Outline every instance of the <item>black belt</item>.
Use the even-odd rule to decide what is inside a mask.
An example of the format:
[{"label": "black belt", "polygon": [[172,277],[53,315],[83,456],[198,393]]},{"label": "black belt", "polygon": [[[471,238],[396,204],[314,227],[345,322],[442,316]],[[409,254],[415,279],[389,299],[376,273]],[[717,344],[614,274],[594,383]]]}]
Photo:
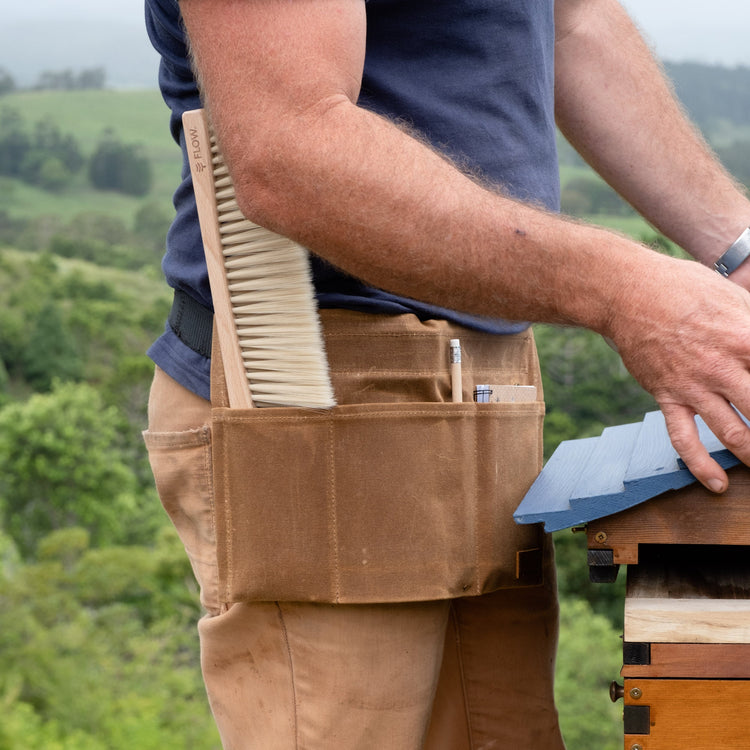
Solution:
[{"label": "black belt", "polygon": [[168,318],[169,324],[179,339],[191,349],[205,358],[211,358],[213,323],[213,311],[201,304],[189,295],[180,290],[175,290],[173,302]]}]

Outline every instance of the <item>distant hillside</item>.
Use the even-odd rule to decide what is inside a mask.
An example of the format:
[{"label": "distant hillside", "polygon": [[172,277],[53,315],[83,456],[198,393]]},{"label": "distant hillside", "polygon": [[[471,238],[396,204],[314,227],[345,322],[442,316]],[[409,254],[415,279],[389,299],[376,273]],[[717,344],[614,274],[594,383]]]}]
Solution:
[{"label": "distant hillside", "polygon": [[86,156],[91,155],[105,132],[109,130],[125,143],[138,145],[148,157],[153,167],[154,179],[153,189],[144,200],[118,193],[94,190],[83,174],[71,188],[59,193],[52,193],[9,179],[0,180],[0,207],[14,216],[27,217],[54,215],[70,217],[84,210],[117,215],[130,221],[144,202],[155,203],[171,214],[171,196],[179,179],[181,166],[180,151],[168,132],[169,112],[157,90],[135,91],[92,90],[84,91],[21,91],[0,97],[0,109],[16,110],[30,129],[36,122],[49,118],[65,133],[74,136]]},{"label": "distant hillside", "polygon": [[676,93],[694,121],[708,134],[721,129],[726,123],[750,130],[750,67],[742,66],[731,68],[714,65],[685,62],[683,63],[666,63],[665,68],[675,87]]}]

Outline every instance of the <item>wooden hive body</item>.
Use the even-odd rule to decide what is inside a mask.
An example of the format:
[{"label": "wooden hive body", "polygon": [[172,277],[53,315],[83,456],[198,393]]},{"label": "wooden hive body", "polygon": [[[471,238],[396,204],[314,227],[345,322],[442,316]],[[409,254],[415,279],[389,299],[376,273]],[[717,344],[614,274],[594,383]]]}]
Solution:
[{"label": "wooden hive body", "polygon": [[623,686],[612,689],[624,698],[624,750],[747,750],[750,746],[750,470],[740,464],[703,425],[699,425],[704,446],[730,473],[730,489],[719,497],[698,485],[671,448],[660,413],[651,413],[641,423],[606,429],[601,437],[562,443],[519,507],[515,516],[520,523],[543,522],[548,531],[583,525],[587,533],[588,561],[592,581],[614,580],[621,565],[627,566],[627,589],[624,603]]}]

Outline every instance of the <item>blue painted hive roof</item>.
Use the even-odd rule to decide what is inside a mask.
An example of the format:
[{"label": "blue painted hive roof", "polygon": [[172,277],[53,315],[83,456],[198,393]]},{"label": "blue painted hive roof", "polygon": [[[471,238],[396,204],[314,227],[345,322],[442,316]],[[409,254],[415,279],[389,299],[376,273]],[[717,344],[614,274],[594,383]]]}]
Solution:
[{"label": "blue painted hive roof", "polygon": [[[517,523],[524,524],[543,522],[548,532],[575,526],[625,510],[669,490],[682,488],[696,481],[671,445],[662,412],[647,412],[642,422],[607,428],[597,437],[561,442],[513,515]],[[738,464],[739,460],[722,445],[700,418],[695,418],[701,440],[713,458],[725,469]]]}]

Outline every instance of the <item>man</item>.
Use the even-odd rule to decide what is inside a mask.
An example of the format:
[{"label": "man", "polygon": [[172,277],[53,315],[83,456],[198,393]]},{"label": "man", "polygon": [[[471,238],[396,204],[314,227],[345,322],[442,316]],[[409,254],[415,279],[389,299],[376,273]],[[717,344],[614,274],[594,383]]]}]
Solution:
[{"label": "man", "polygon": [[[476,355],[471,380],[490,371],[512,383],[540,384],[526,320],[585,326],[613,340],[628,368],[661,405],[675,448],[699,480],[715,493],[726,489],[728,479],[699,442],[693,416],[699,413],[725,445],[746,463],[750,458],[750,433],[731,405],[750,415],[750,270],[750,263],[731,271],[731,284],[708,268],[728,250],[744,258],[750,204],[687,123],[636,29],[616,0],[465,0],[181,0],[146,0],[149,31],[163,58],[160,78],[178,140],[182,110],[206,106],[246,217],[309,247],[337,396],[345,402],[419,400],[391,383],[419,378],[448,336],[460,337]],[[209,444],[208,358],[174,319],[151,353],[158,366],[150,403],[149,448],[160,493],[190,553],[208,615],[200,624],[204,676],[214,713],[226,748],[561,748],[552,695],[556,618],[550,543],[542,540],[545,580],[525,586],[520,567],[531,541],[512,528],[511,513],[540,465],[535,412],[523,424],[511,410],[484,447],[496,459],[487,470],[484,452],[471,454],[480,484],[496,474],[502,481],[458,507],[443,528],[414,538],[431,516],[410,528],[407,515],[424,497],[373,508],[360,497],[363,521],[335,550],[344,553],[397,516],[392,535],[416,548],[397,585],[374,578],[365,544],[355,582],[372,596],[264,596],[224,597],[217,586],[217,550]],[[645,217],[704,264],[670,259],[616,234],[558,216],[554,120],[574,146]],[[211,306],[188,179],[176,193],[177,216],[164,266],[171,283],[199,303]],[[455,559],[467,560],[482,524],[463,530],[462,513],[492,519],[489,534],[502,540],[481,576],[471,567],[462,596],[454,591],[464,571],[438,570],[441,552],[459,546]],[[357,338],[416,343],[382,365]],[[306,515],[309,486],[293,498],[289,528],[302,529],[318,520]],[[290,546],[289,565],[318,550],[303,550],[294,535],[277,543]],[[425,575],[419,557],[434,559],[437,573]],[[250,475],[261,459],[243,455]]]}]

